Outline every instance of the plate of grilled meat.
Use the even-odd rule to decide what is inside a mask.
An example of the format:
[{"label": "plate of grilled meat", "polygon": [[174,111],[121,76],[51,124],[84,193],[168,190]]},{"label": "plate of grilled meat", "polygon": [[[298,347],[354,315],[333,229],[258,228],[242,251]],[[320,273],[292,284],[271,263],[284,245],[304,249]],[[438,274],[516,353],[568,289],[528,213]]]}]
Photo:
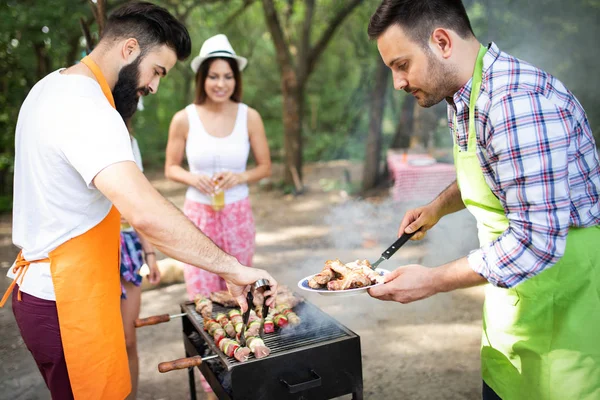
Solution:
[{"label": "plate of grilled meat", "polygon": [[305,277],[298,282],[298,287],[304,290],[328,296],[351,296],[365,293],[367,289],[385,283],[385,275],[390,271],[379,268],[373,269],[368,260],[358,260],[345,264],[338,259],[326,261],[324,268],[319,273]]}]

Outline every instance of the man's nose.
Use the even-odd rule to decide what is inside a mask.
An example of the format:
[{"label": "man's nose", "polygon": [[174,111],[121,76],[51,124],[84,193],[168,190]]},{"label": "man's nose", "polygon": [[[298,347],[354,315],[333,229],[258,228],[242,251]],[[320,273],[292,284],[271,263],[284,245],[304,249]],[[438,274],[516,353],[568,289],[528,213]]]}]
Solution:
[{"label": "man's nose", "polygon": [[393,78],[394,88],[397,90],[402,90],[408,86],[408,83],[405,77],[398,74],[399,75],[394,74]]},{"label": "man's nose", "polygon": [[157,77],[153,79],[148,86],[148,89],[151,94],[155,94],[158,90],[160,79],[161,78]]}]

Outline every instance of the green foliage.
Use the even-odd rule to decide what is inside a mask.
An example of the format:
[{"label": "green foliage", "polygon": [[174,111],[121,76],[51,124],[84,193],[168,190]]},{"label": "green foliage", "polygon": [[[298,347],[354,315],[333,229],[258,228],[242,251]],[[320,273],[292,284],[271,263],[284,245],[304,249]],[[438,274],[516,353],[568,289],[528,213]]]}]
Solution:
[{"label": "green foliage", "polygon": [[[162,1],[179,16],[187,15],[185,22],[193,39],[193,53],[189,60],[178,64],[161,83],[159,93],[144,99],[144,110],[136,114],[133,125],[148,169],[162,169],[169,125],[173,115],[193,101],[194,77],[189,65],[205,39],[217,33],[227,34],[235,50],[250,60],[243,76],[244,102],[259,111],[263,119],[273,160],[283,160],[283,133],[280,73],[273,44],[266,26],[261,1],[255,1],[243,10],[244,0],[201,1]],[[586,110],[597,138],[600,132],[600,102],[596,95],[599,91],[600,76],[596,73],[599,2],[595,0],[540,0],[533,2],[509,0],[476,0],[466,2],[475,32],[482,42],[493,40],[505,51],[543,68],[564,82],[576,95]],[[305,90],[304,121],[304,159],[310,161],[342,158],[363,159],[368,127],[368,113],[375,68],[381,61],[375,43],[369,41],[366,34],[368,21],[380,0],[365,0],[341,25],[319,60]],[[83,44],[79,19],[94,21],[87,0],[56,0],[49,3],[27,0],[0,0],[0,166],[0,196],[10,196],[14,150],[14,131],[20,105],[30,89],[45,73],[70,64],[82,56]],[[302,31],[305,1],[275,0],[288,39],[296,44]],[[404,94],[390,89],[383,124],[383,153],[393,137]],[[311,37],[314,44],[343,3],[338,0],[317,0]],[[448,145],[450,137],[442,125],[436,137],[438,145]],[[291,51],[296,55],[299,49],[293,45]]]},{"label": "green foliage", "polygon": [[2,0],[0,4],[0,67],[1,72],[0,77],[0,209],[6,209],[5,199],[10,199],[12,188],[12,181],[14,154],[14,135],[16,122],[20,106],[31,87],[42,77],[57,68],[73,62],[81,54],[79,18],[87,15],[89,8],[82,0],[77,2],[64,0],[53,1],[51,6],[42,6],[39,2],[28,0]]}]

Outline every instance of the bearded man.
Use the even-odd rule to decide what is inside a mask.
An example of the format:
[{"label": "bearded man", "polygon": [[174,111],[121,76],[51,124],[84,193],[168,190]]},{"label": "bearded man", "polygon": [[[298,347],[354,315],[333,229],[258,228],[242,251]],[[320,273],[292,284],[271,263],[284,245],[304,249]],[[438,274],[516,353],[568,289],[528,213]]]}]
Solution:
[{"label": "bearded man", "polygon": [[407,303],[439,293],[486,283],[481,357],[484,399],[600,399],[600,222],[600,165],[592,132],[583,108],[572,93],[555,77],[500,50],[496,44],[481,45],[474,34],[461,0],[384,0],[372,17],[368,28],[369,36],[376,41],[383,61],[392,69],[394,86],[415,96],[419,105],[427,108],[446,99],[450,132],[454,140],[454,152],[457,180],[429,204],[407,212],[400,225],[399,234],[414,234],[413,239],[419,239],[444,216],[466,207],[478,221],[480,247],[461,259],[431,269],[418,265],[401,266],[386,277],[387,283],[369,290],[373,297]]},{"label": "bearded man", "polygon": [[149,3],[131,3],[115,11],[108,20],[103,35],[96,48],[77,65],[50,73],[33,87],[22,105],[16,127],[13,226],[13,242],[22,250],[8,275],[14,279],[0,305],[13,293],[13,311],[23,339],[33,356],[54,399],[123,399],[130,393],[131,385],[120,307],[119,250],[120,213],[139,232],[166,254],[179,260],[221,275],[245,310],[243,290],[259,279],[268,279],[274,292],[278,285],[267,272],[243,266],[233,257],[223,252],[153,188],[135,163],[128,131],[124,122],[135,112],[139,97],[157,92],[160,81],[179,60],[187,58],[191,51],[191,40],[185,27],[164,9]]}]

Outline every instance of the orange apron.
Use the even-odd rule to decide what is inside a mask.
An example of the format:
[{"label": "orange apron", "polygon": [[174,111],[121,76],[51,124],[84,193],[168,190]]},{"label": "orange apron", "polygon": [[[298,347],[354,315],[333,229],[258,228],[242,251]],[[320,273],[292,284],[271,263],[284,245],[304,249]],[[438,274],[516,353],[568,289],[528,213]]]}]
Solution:
[{"label": "orange apron", "polygon": [[[64,243],[49,253],[49,260],[55,294],[61,338],[71,387],[75,399],[123,399],[131,392],[131,383],[120,306],[121,296],[119,267],[120,247],[119,233],[120,229],[120,214],[113,206],[107,216],[97,225],[83,234]],[[114,101],[109,87],[99,68],[88,56],[81,61],[92,70],[109,102],[114,108]],[[25,274],[30,262],[23,260],[20,253],[15,268],[17,276],[9,289],[10,292],[15,282]]]}]

